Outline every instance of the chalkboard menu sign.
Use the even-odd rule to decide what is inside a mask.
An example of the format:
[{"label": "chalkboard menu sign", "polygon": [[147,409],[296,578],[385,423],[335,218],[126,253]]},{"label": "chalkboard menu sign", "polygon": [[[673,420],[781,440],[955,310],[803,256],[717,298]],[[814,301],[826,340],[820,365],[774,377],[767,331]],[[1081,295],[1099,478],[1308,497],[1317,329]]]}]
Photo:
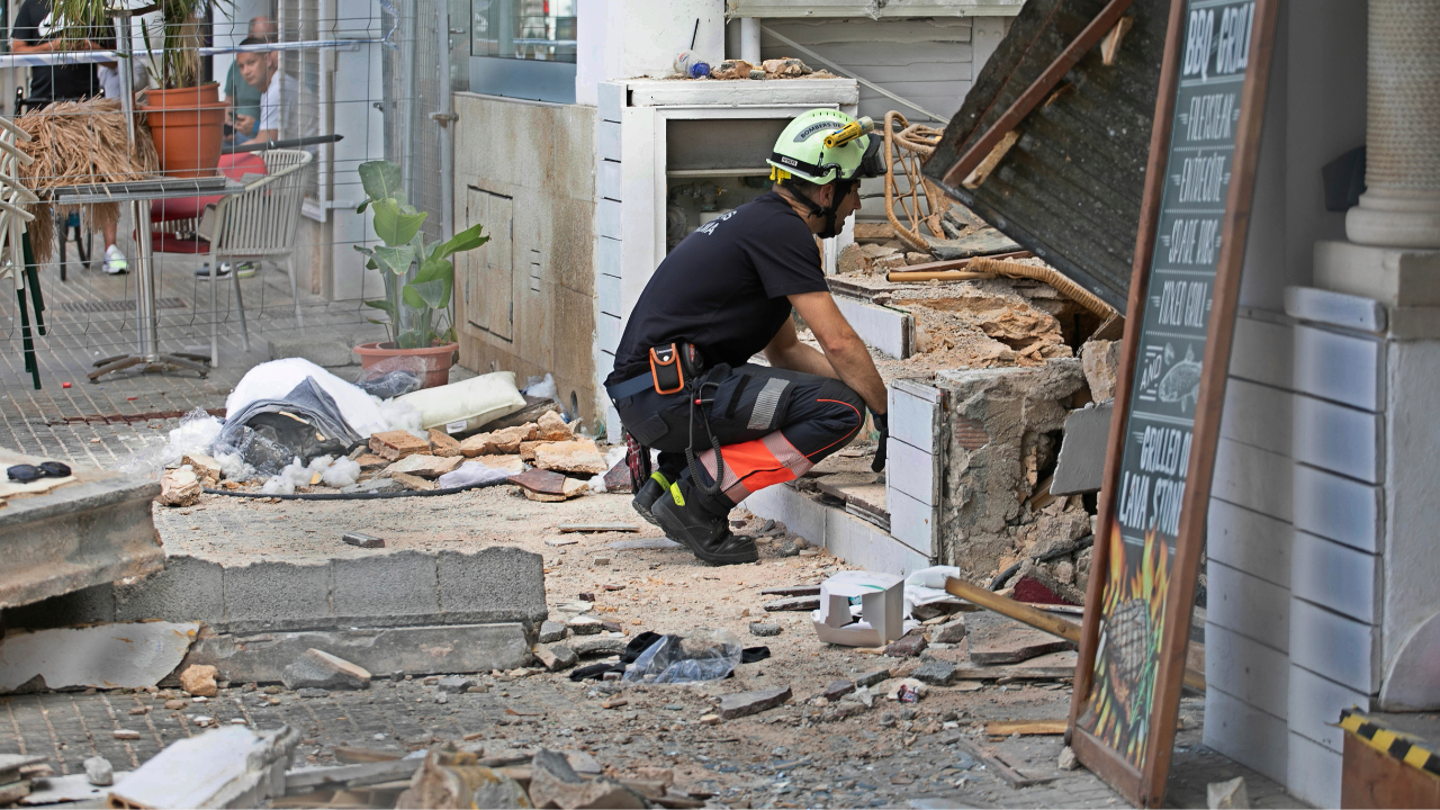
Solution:
[{"label": "chalkboard menu sign", "polygon": [[1112,430],[1071,720],[1071,742],[1081,760],[1139,806],[1161,806],[1172,746],[1229,355],[1274,23],[1276,0],[1174,0],[1162,74],[1129,308],[1116,411]]}]

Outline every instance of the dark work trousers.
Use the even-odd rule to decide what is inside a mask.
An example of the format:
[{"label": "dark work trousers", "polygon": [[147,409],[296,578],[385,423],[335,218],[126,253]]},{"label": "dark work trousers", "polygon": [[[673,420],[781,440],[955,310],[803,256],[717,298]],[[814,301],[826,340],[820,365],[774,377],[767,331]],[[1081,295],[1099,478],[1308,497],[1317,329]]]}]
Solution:
[{"label": "dark work trousers", "polygon": [[770,485],[793,480],[805,474],[815,463],[844,447],[857,435],[864,420],[864,403],[860,396],[838,379],[748,364],[735,369],[723,364],[707,370],[689,390],[705,401],[694,410],[694,426],[691,430],[691,395],[684,392],[661,396],[652,388],[614,402],[623,424],[637,442],[660,451],[659,470],[672,483],[688,470],[684,450],[693,447],[706,486],[713,486],[716,464],[710,436],[719,442],[724,465],[721,490],[714,495],[687,491],[686,498],[696,497],[708,511],[723,516],[748,495]]}]

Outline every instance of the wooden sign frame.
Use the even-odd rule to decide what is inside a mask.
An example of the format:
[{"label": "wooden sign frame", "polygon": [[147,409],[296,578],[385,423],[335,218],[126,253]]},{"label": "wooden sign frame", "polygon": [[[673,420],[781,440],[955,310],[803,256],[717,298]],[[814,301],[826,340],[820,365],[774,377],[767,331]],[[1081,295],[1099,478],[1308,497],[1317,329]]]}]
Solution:
[{"label": "wooden sign frame", "polygon": [[[1228,187],[1221,224],[1194,415],[1183,482],[1172,557],[1163,538],[1151,547],[1159,522],[1150,525],[1140,566],[1150,602],[1132,598],[1156,617],[1139,625],[1146,628],[1144,666],[1127,669],[1134,656],[1122,651],[1122,666],[1112,666],[1107,683],[1124,679],[1114,672],[1152,673],[1133,680],[1142,686],[1123,707],[1129,732],[1126,750],[1118,750],[1116,701],[1102,699],[1125,688],[1104,685],[1097,680],[1097,657],[1114,658],[1106,649],[1109,591],[1129,586],[1126,558],[1132,555],[1121,538],[1120,502],[1135,379],[1146,328],[1152,270],[1166,185],[1183,63],[1198,51],[1186,52],[1187,20],[1206,9],[1233,7],[1234,0],[1172,0],[1127,310],[1127,333],[1121,356],[1093,558],[1067,737],[1079,760],[1138,807],[1162,807],[1176,729],[1200,556],[1205,543],[1206,516],[1217,448],[1279,0],[1252,0],[1247,56],[1235,127]],[[1219,39],[1205,39],[1204,64],[1221,48],[1235,46],[1222,29]],[[1130,625],[1114,619],[1115,649],[1131,643]],[[1109,742],[1096,732],[1111,729]],[[1152,587],[1152,573],[1162,584]]]}]

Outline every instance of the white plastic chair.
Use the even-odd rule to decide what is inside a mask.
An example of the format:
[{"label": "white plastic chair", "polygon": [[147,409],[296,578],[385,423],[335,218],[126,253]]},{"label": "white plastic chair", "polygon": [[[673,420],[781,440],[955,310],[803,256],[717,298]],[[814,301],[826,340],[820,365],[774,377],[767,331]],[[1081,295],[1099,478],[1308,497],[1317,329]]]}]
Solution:
[{"label": "white plastic chair", "polygon": [[[209,260],[212,273],[217,273],[221,261],[230,261],[232,265],[231,277],[242,333],[242,347],[249,352],[248,332],[238,275],[238,262],[268,259],[284,266],[289,278],[298,326],[302,326],[298,289],[292,255],[299,228],[306,173],[314,157],[304,150],[274,149],[262,152],[267,174],[247,184],[243,192],[223,197],[217,206],[210,244]],[[218,291],[212,287],[211,366],[218,367]]]}]

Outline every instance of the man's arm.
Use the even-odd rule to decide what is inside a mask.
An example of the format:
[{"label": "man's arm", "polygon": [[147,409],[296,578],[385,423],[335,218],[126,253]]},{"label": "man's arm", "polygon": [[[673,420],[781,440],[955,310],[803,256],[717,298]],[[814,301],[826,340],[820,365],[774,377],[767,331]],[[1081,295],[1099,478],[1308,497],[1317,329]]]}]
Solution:
[{"label": "man's arm", "polygon": [[[787,298],[808,325],[820,344],[824,354],[822,359],[834,373],[827,375],[838,378],[859,394],[873,413],[882,414],[886,412],[886,389],[867,348],[840,312],[830,293],[824,291],[791,295]],[[796,357],[804,357],[805,353],[786,345],[782,336],[788,331],[794,340],[793,322],[783,327],[772,342],[772,346],[779,340],[778,352],[784,360],[791,361]],[[777,362],[767,345],[766,357],[781,367],[802,371],[811,370],[806,368],[796,368]],[[796,340],[795,345],[812,355],[816,353]]]},{"label": "man's arm", "polygon": [[839,379],[838,375],[825,355],[810,346],[799,341],[793,319],[787,318],[782,326],[763,351],[772,366],[783,369]]}]

